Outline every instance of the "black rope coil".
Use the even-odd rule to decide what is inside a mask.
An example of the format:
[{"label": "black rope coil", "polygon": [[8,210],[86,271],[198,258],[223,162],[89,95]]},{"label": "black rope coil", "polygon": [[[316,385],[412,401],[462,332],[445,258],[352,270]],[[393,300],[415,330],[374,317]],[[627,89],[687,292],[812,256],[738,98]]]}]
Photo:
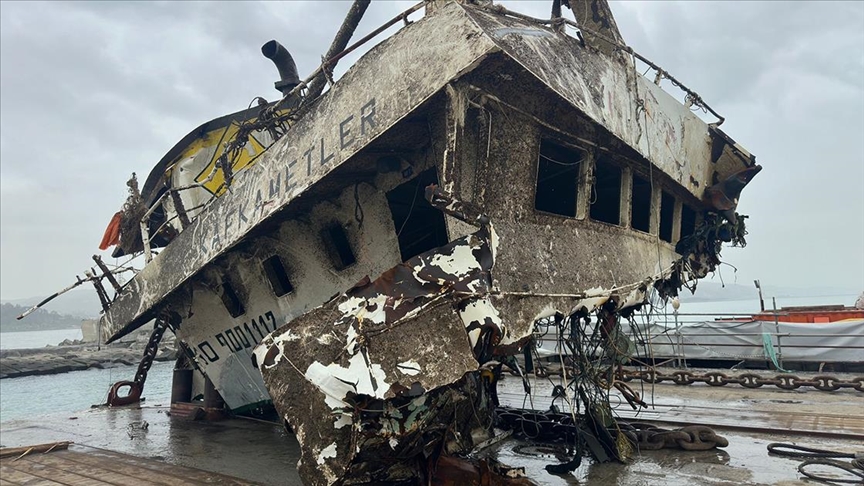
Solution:
[{"label": "black rope coil", "polygon": [[[830,484],[864,484],[864,452],[850,453],[820,449],[783,443],[772,443],[767,445],[768,453],[784,457],[807,459],[798,466],[798,470],[803,476]],[[807,466],[814,465],[832,467],[842,470],[857,478],[854,479],[827,477],[806,470]],[[848,463],[837,459],[852,459]]]}]

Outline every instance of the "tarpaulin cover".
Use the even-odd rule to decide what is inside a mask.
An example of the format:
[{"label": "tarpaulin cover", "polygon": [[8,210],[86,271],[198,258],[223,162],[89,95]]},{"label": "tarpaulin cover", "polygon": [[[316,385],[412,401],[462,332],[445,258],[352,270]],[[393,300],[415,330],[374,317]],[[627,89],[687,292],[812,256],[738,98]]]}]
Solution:
[{"label": "tarpaulin cover", "polygon": [[625,322],[624,331],[630,336],[650,342],[650,349],[646,350],[644,346],[637,346],[638,354],[644,358],[652,351],[655,358],[669,358],[683,355],[686,359],[743,360],[763,360],[770,359],[763,342],[763,335],[768,333],[775,353],[781,356],[784,361],[836,362],[864,362],[864,319],[825,323],[776,323],[769,321],[728,322],[713,321],[683,325],[677,331],[673,325],[651,324],[647,326],[639,325],[639,330],[631,330]]}]

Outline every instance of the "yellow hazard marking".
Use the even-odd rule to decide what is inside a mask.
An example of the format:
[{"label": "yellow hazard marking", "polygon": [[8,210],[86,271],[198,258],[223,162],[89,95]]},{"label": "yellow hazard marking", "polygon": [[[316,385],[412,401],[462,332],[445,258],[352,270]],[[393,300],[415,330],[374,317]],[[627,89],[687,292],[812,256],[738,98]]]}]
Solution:
[{"label": "yellow hazard marking", "polygon": [[[204,184],[204,182],[213,171],[218,159],[223,153],[225,144],[234,139],[240,126],[233,122],[227,127],[222,127],[208,132],[203,136],[193,141],[180,155],[179,160],[195,157],[200,151],[214,149],[212,157],[196,178],[196,182],[203,183],[203,187],[209,192],[219,197],[226,191],[224,173],[220,170],[216,171],[212,179]],[[249,139],[243,148],[239,150],[231,161],[232,173],[236,173],[251,164],[259,154],[266,149],[251,133]]]}]

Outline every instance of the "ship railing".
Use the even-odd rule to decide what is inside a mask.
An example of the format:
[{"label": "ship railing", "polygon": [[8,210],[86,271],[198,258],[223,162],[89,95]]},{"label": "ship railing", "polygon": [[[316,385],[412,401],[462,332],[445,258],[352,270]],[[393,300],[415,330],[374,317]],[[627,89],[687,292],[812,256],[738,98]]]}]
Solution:
[{"label": "ship railing", "polygon": [[[180,221],[181,231],[186,229],[194,219],[189,217],[189,213],[205,207],[215,199],[215,196],[200,204],[191,208],[185,208],[179,192],[203,187],[209,180],[205,181],[169,189],[162,193],[144,214],[140,221],[141,235],[142,239],[145,264],[153,260],[152,242],[152,238],[159,234],[170,224],[175,220]],[[167,198],[171,198],[174,208],[174,213],[167,218],[152,234],[149,230],[149,220],[155,210],[162,207],[164,211],[164,203]],[[166,216],[169,214],[165,211]]]},{"label": "ship railing", "polygon": [[[648,66],[642,76],[647,77],[649,72],[654,71],[654,84],[660,86],[663,79],[667,80],[685,94],[683,104],[689,108],[695,106],[705,112],[711,113],[718,120],[713,125],[718,128],[726,119],[718,113],[705,102],[699,94],[689,88],[663,68],[637,52],[633,48],[622,42],[617,41],[609,37],[580,25],[576,22],[562,17],[555,17],[548,19],[537,18],[507,9],[501,5],[495,5],[484,8],[491,12],[516,18],[541,25],[558,25],[563,24],[573,28],[580,33],[586,33],[598,38],[612,45],[618,50],[634,57],[634,71],[640,73],[635,68],[636,59]],[[569,36],[562,28],[559,32]],[[581,38],[570,36],[582,42]]]},{"label": "ship railing", "polygon": [[[648,67],[641,75],[646,78],[653,71],[655,85],[660,86],[663,79],[667,80],[685,94],[683,104],[689,108],[694,106],[717,117],[714,127],[718,127],[726,120],[705,102],[700,95],[685,85],[667,71],[623,42],[619,42],[604,35],[579,25],[577,22],[561,17],[546,19],[534,17],[510,10],[501,5],[477,6],[494,14],[508,16],[540,25],[565,25],[573,28],[580,33],[584,32],[611,44],[617,49],[633,57],[633,68],[635,73],[640,74],[636,67],[636,59]],[[324,76],[329,84],[334,85],[331,69],[339,60],[357,49],[400,21],[407,25],[409,24],[408,16],[426,6],[427,1],[421,1],[396,16],[339,53],[325,60],[309,75],[270,108],[270,112],[274,113],[291,99],[302,94],[316,78]],[[578,37],[571,36],[563,29],[559,29],[560,33],[581,41]],[[303,101],[306,106],[314,100],[314,96]]]},{"label": "ship railing", "polygon": [[[196,207],[185,209],[178,192],[202,187],[213,178],[218,170],[218,165],[211,172],[206,181],[175,188],[170,188],[153,203],[140,221],[141,232],[145,264],[153,260],[151,232],[149,230],[149,220],[155,210],[162,206],[166,197],[172,197],[175,209],[175,213],[170,217],[152,233],[153,236],[160,234],[173,220],[179,220],[183,230],[193,221],[189,218],[188,213],[205,207],[215,200],[215,196]],[[421,1],[396,16],[339,53],[323,61],[313,72],[268,109],[271,115],[279,111],[287,101],[301,94],[318,76],[324,76],[329,83],[333,83],[332,76],[329,71],[338,61],[400,21],[409,24],[408,16],[425,6],[426,2]],[[313,100],[309,99],[303,102],[307,105]]]}]

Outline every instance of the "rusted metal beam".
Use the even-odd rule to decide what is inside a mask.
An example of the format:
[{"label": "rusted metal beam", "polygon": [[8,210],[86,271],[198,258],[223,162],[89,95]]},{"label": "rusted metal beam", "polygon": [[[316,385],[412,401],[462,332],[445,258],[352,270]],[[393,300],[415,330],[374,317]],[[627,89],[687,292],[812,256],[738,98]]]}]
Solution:
[{"label": "rusted metal beam", "polygon": [[116,279],[113,274],[104,263],[99,255],[93,255],[93,260],[103,273],[103,276],[111,283],[115,290],[118,294],[121,291],[122,287]]},{"label": "rusted metal beam", "polygon": [[[573,12],[579,26],[587,28],[583,33],[588,43],[610,56],[618,50],[618,46],[625,44],[608,4],[607,0],[571,0],[570,7]],[[602,36],[594,35],[599,32]]]},{"label": "rusted metal beam", "polygon": [[186,229],[191,223],[182,200],[181,196],[177,190],[169,190],[171,196],[175,211],[181,224],[182,229]]},{"label": "rusted metal beam", "polygon": [[372,0],[355,0],[348,12],[328,51],[324,57],[325,60],[336,59],[320,71],[311,81],[308,88],[304,103],[308,103],[316,99],[322,92],[328,80],[332,78],[332,72],[338,61],[335,56],[344,50],[356,29],[371,1]]}]

